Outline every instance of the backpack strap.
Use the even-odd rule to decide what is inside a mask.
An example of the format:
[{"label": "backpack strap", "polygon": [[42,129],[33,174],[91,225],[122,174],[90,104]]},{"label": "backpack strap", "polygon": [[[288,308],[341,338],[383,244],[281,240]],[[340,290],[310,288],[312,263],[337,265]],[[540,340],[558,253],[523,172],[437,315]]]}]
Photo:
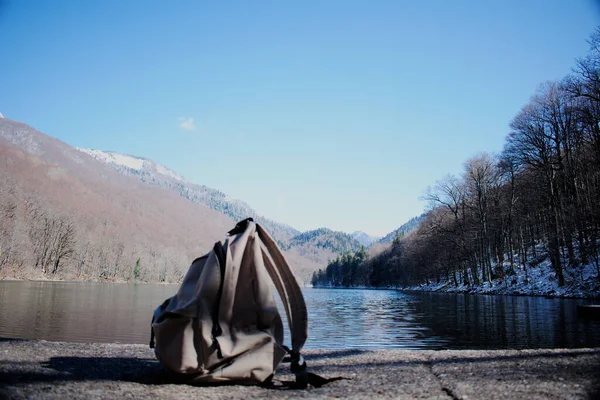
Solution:
[{"label": "backpack strap", "polygon": [[249,229],[256,233],[259,239],[260,249],[265,266],[279,294],[284,306],[292,339],[292,350],[289,352],[299,353],[303,346],[307,338],[308,328],[308,322],[306,305],[300,288],[286,260],[275,242],[267,232],[258,224],[254,222],[253,218],[247,218],[237,223],[238,224],[227,234],[236,235],[242,233]]},{"label": "backpack strap", "polygon": [[291,357],[291,370],[296,376],[296,386],[303,388],[314,381],[310,378],[315,374],[309,374],[306,370],[306,364],[300,352],[307,339],[308,329],[308,321],[306,305],[300,288],[288,264],[283,255],[274,241],[269,235],[260,225],[256,224],[256,229],[259,238],[264,246],[261,247],[266,268],[274,283],[281,297],[286,313],[291,334],[292,345],[292,349],[284,347]]},{"label": "backpack strap", "polygon": [[[273,269],[274,274],[269,271],[274,282],[279,281],[283,285],[275,283],[283,302],[288,303],[286,309],[292,342],[292,352],[300,352],[306,341],[308,332],[308,323],[307,310],[303,295],[299,286],[286,260],[274,241],[260,225],[256,224],[256,229],[259,237],[264,244],[263,253],[264,259],[268,270]],[[284,289],[285,293],[281,293],[280,286]]]},{"label": "backpack strap", "polygon": [[291,370],[296,375],[296,382],[289,387],[303,389],[309,384],[314,387],[318,388],[328,383],[346,378],[341,377],[325,378],[307,371],[307,366],[300,352],[307,338],[308,328],[308,321],[306,305],[300,288],[288,264],[280,250],[274,241],[260,225],[256,224],[256,229],[261,243],[261,249],[265,266],[279,293],[285,309],[291,334],[292,344],[292,349],[283,346],[290,356]]}]

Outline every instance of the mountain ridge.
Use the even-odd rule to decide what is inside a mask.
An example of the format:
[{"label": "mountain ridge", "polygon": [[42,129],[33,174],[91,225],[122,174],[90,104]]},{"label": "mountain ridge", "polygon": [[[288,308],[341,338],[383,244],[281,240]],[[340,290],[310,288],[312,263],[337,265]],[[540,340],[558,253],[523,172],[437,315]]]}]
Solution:
[{"label": "mountain ridge", "polygon": [[370,235],[362,231],[355,231],[351,233],[350,232],[350,236],[354,237],[356,240],[366,247],[369,247],[374,243],[381,239],[383,237],[378,236]]},{"label": "mountain ridge", "polygon": [[[130,280],[136,259],[142,260],[139,279],[154,282],[179,280],[193,257],[203,253],[234,223],[231,219],[204,206],[194,205],[166,191],[146,185],[138,181],[119,174],[111,168],[82,153],[65,143],[42,133],[24,123],[0,118],[0,172],[3,184],[0,191],[2,207],[13,213],[0,215],[3,231],[0,240],[0,246],[4,251],[2,263],[17,276],[40,278],[46,276],[46,264],[55,263],[51,277],[60,274],[67,279],[102,280]],[[58,250],[52,245],[59,239],[54,234],[63,233],[67,250],[64,258],[51,255]],[[196,226],[203,226],[203,231],[196,231]]]},{"label": "mountain ridge", "polygon": [[[259,214],[246,203],[240,200],[233,199],[222,191],[189,181],[169,168],[148,158],[132,155],[126,155],[111,151],[77,148],[79,150],[112,167],[122,174],[135,177],[143,182],[172,190],[181,196],[195,203],[204,205],[228,216],[234,220],[240,220],[250,217],[265,227],[279,244],[283,245],[294,236],[300,233],[300,231],[288,225],[274,221]],[[129,158],[126,163],[124,156]],[[122,163],[116,162],[119,159]],[[135,163],[135,168],[131,166]]]},{"label": "mountain ridge", "polygon": [[[198,251],[183,250],[179,245],[191,246],[189,238],[179,243],[160,239],[161,235],[180,230],[176,225],[162,222],[160,228],[155,227],[161,213],[166,209],[168,214],[175,212],[179,215],[170,218],[179,221],[183,211],[193,214],[199,212],[207,218],[227,218],[208,236],[198,231],[198,225],[191,229],[189,237],[211,237],[196,243],[207,246],[213,241],[220,240],[233,222],[250,216],[267,229],[286,253],[290,263],[297,266],[296,271],[302,280],[307,281],[313,271],[322,267],[341,253],[355,251],[369,244],[360,242],[356,237],[367,237],[363,232],[357,231],[350,234],[323,228],[302,232],[292,227],[268,219],[260,215],[243,201],[235,200],[218,190],[190,182],[169,168],[148,158],[119,153],[73,147],[57,139],[44,134],[24,123],[7,119],[0,119],[0,139],[24,151],[28,156],[16,156],[13,149],[4,147],[8,159],[21,159],[22,167],[38,178],[25,177],[7,167],[3,171],[10,171],[20,177],[17,182],[36,181],[38,188],[28,187],[23,191],[36,191],[53,203],[55,208],[81,222],[82,227],[93,231],[98,224],[90,221],[103,220],[104,227],[108,222],[115,227],[112,231],[108,228],[103,230],[129,244],[130,257],[141,248],[138,244],[147,249],[157,246],[162,249],[164,244],[172,250],[158,254],[169,266],[172,280],[181,272],[176,268],[186,264],[181,255],[198,255]],[[123,232],[143,232],[139,239],[129,241],[119,233],[119,228]],[[203,212],[174,200],[173,195],[205,208]],[[59,182],[70,182],[70,188],[61,187],[66,200],[56,193]],[[44,166],[36,172],[28,167],[28,163]],[[155,207],[151,204],[162,204],[159,208],[149,214],[143,210]],[[130,216],[131,212],[143,214],[143,221]],[[72,199],[88,199],[88,205],[79,204]],[[209,216],[208,210],[219,213],[223,217]],[[180,210],[168,210],[174,203]],[[110,240],[96,235],[96,241]],[[155,200],[141,201],[146,195]],[[92,204],[98,204],[98,210],[93,209]],[[121,246],[113,243],[112,248]],[[128,264],[136,261],[129,259]],[[152,279],[159,279],[154,274]]]},{"label": "mountain ridge", "polygon": [[[324,227],[302,232],[288,225],[277,222],[260,215],[245,202],[234,199],[217,189],[210,188],[187,180],[172,170],[148,158],[139,156],[114,152],[79,148],[80,151],[84,152],[109,165],[120,173],[138,178],[142,181],[148,183],[172,190],[181,196],[195,203],[203,204],[236,220],[252,217],[269,231],[281,247],[289,253],[308,259],[321,265],[325,265],[332,259],[343,253],[356,251],[363,246],[368,247],[376,242],[377,238],[358,231],[350,234]],[[156,168],[157,164],[163,168]],[[166,177],[163,171],[167,171]]]},{"label": "mountain ridge", "polygon": [[[146,157],[106,150],[75,148],[109,165],[122,174],[138,177],[141,181],[176,190],[179,194],[193,202],[205,205],[212,209],[223,213],[235,220],[240,220],[251,216],[259,223],[267,227],[279,244],[285,246],[290,239],[303,233],[324,229],[330,229],[325,227],[312,229],[303,232],[287,224],[275,221],[264,216],[255,211],[251,206],[241,200],[234,199],[220,190],[187,180],[175,171],[151,159]],[[339,231],[354,238],[365,247],[369,247],[377,242],[386,243],[392,241],[396,231],[405,229],[404,225],[410,224],[413,219],[383,237],[371,235],[358,230],[351,233]]]},{"label": "mountain ridge", "polygon": [[424,219],[427,213],[422,213],[421,215],[413,217],[408,221],[403,224],[399,227],[378,240],[377,243],[383,243],[381,244],[391,243],[395,239],[397,235],[402,236],[406,235],[408,233],[412,230],[418,227],[418,226]]},{"label": "mountain ridge", "polygon": [[[11,273],[7,276],[41,279],[61,275],[62,279],[127,281],[135,278],[151,282],[178,282],[193,259],[209,250],[216,241],[222,240],[235,223],[233,219],[202,204],[195,204],[166,188],[161,188],[120,173],[111,167],[59,140],[46,135],[23,123],[4,118],[0,120],[0,176],[3,183],[0,187],[0,207],[11,212],[7,214],[0,213],[0,248],[3,252],[0,261],[0,275]],[[57,260],[58,264],[51,276],[38,260],[37,247],[46,244],[38,237],[41,232],[58,232],[55,226],[68,226],[69,256]],[[313,270],[320,265],[293,252],[286,252],[286,257],[300,281],[306,281]],[[141,269],[134,275],[134,266],[141,264]],[[57,259],[46,257],[44,264]]]}]

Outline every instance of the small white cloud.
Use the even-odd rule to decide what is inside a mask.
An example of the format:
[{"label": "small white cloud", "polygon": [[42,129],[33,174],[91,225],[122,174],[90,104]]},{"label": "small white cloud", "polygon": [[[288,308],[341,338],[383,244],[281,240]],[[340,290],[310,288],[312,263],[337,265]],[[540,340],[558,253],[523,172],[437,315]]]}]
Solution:
[{"label": "small white cloud", "polygon": [[180,117],[179,120],[179,125],[181,129],[191,131],[197,130],[194,122],[194,118],[189,117],[191,118]]}]

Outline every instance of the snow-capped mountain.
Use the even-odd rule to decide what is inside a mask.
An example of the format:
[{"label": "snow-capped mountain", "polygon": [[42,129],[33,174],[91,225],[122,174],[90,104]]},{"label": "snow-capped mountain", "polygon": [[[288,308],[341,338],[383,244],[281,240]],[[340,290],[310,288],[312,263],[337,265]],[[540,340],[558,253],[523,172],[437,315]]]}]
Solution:
[{"label": "snow-capped mountain", "polygon": [[158,174],[179,181],[185,181],[185,179],[170,169],[152,160],[125,154],[121,154],[116,152],[82,148],[76,148],[80,151],[90,155],[96,159],[112,166],[116,169],[125,169],[132,170],[130,174],[133,175],[146,175],[150,176]]},{"label": "snow-capped mountain", "polygon": [[205,205],[230,217],[236,221],[251,217],[267,228],[273,236],[280,244],[284,244],[294,236],[301,232],[287,225],[273,221],[260,215],[245,202],[233,199],[221,191],[187,181],[178,174],[166,167],[152,160],[146,158],[122,154],[115,152],[79,148],[77,149],[112,167],[122,174],[136,177],[142,181],[174,191],[179,195],[195,203]]},{"label": "snow-capped mountain", "polygon": [[[114,168],[82,152],[23,123],[4,118],[0,122],[0,206],[9,204],[14,216],[0,218],[0,245],[4,261],[9,259],[4,254],[11,254],[10,262],[19,267],[14,270],[17,277],[48,277],[48,273],[67,279],[128,281],[133,277],[133,266],[138,265],[137,278],[149,282],[175,282],[181,279],[190,261],[209,250],[234,223],[230,218],[205,206],[189,202],[174,193],[141,182],[136,178],[118,173]],[[60,246],[67,246],[69,256],[57,256]],[[42,267],[34,262],[39,259],[45,253]],[[45,269],[50,263],[54,263],[52,269]],[[48,259],[50,251],[56,255]],[[42,254],[38,249],[44,246]]]},{"label": "snow-capped mountain", "polygon": [[[175,282],[181,279],[190,261],[209,250],[237,220],[251,216],[269,230],[274,238],[282,242],[299,232],[288,226],[259,217],[247,204],[229,198],[222,192],[185,181],[181,176],[152,160],[116,153],[76,149],[23,123],[4,118],[0,122],[0,190],[0,203],[20,205],[14,216],[18,221],[7,225],[0,217],[0,246],[4,252],[7,237],[13,245],[15,253],[24,257],[18,262],[32,266],[31,257],[35,255],[30,236],[19,232],[35,231],[41,214],[45,223],[71,222],[73,227],[73,257],[61,261],[60,268],[68,279],[130,280],[134,265],[140,265],[139,278],[149,282]],[[298,251],[289,250],[284,253],[299,280],[308,282],[314,271],[325,266],[326,258],[319,263],[302,256]],[[27,213],[25,207],[35,204],[40,214]],[[39,268],[27,268],[28,273],[38,273]],[[15,234],[6,235],[7,229],[14,229]]]}]

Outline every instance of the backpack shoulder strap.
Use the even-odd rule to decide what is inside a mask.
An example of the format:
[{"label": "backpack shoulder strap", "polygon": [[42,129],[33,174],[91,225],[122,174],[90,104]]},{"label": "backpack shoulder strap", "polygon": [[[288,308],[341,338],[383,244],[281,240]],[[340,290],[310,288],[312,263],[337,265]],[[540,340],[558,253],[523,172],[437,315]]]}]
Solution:
[{"label": "backpack shoulder strap", "polygon": [[284,303],[291,335],[292,343],[292,351],[299,353],[306,342],[308,331],[308,323],[307,310],[303,295],[299,286],[288,264],[283,255],[274,241],[270,236],[260,225],[256,224],[256,228],[258,236],[263,244],[262,248],[265,265]]},{"label": "backpack shoulder strap", "polygon": [[331,378],[327,379],[308,372],[306,364],[300,352],[306,341],[308,332],[308,324],[307,309],[302,292],[284,256],[273,239],[260,225],[255,223],[251,217],[239,222],[228,234],[235,235],[250,231],[254,241],[253,248],[255,260],[263,264],[279,294],[285,310],[291,335],[292,349],[287,348],[283,343],[278,343],[290,354],[291,370],[296,375],[296,381],[291,387],[298,388],[306,388],[309,384],[315,387],[320,387],[325,384],[342,378]]},{"label": "backpack shoulder strap", "polygon": [[296,375],[296,381],[292,388],[306,388],[309,384],[315,387],[320,387],[326,384],[343,378],[339,377],[331,378],[325,378],[307,371],[307,366],[300,352],[307,339],[308,327],[307,309],[302,292],[285,258],[275,242],[261,226],[256,223],[256,231],[261,243],[261,249],[265,266],[279,293],[285,308],[292,339],[292,349],[285,348],[290,355],[291,371]]},{"label": "backpack shoulder strap", "polygon": [[292,340],[292,352],[299,353],[307,339],[308,329],[308,322],[306,305],[300,288],[288,264],[280,250],[270,235],[258,224],[254,222],[253,218],[247,218],[235,224],[237,225],[227,234],[231,235],[236,235],[251,229],[252,233],[256,232],[265,267],[278,292],[283,303],[287,318]]},{"label": "backpack shoulder strap", "polygon": [[291,371],[296,377],[295,387],[300,388],[306,388],[308,384],[319,385],[318,375],[308,373],[306,364],[300,352],[307,338],[308,330],[308,321],[306,305],[300,288],[288,264],[283,255],[274,241],[260,225],[256,224],[256,231],[261,242],[262,253],[265,266],[279,293],[285,308],[289,327],[291,333],[292,349],[285,348],[290,355]]}]

